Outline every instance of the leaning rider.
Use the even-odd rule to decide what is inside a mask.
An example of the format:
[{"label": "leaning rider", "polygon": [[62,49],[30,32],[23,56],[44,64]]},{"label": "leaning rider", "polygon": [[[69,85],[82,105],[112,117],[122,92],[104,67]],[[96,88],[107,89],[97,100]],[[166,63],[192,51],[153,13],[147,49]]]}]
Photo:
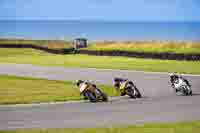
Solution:
[{"label": "leaning rider", "polygon": [[[173,88],[176,86],[173,84],[178,84],[179,83],[179,79],[182,79],[190,88],[191,86],[188,80],[181,76],[176,75],[178,74],[173,73],[171,74],[170,75],[170,81]],[[176,91],[177,91],[177,90],[176,89]]]},{"label": "leaning rider", "polygon": [[[84,84],[85,86],[86,84],[87,90],[91,90],[92,92],[96,91],[96,85],[88,81],[78,80],[76,82],[77,87],[81,88]],[[84,99],[88,99],[87,98],[84,94],[83,92]]]},{"label": "leaning rider", "polygon": [[121,96],[127,95],[126,94],[125,89],[127,86],[129,84],[135,88],[135,90],[136,88],[138,92],[138,90],[136,86],[135,86],[133,82],[127,79],[119,78],[114,78],[114,86],[117,91],[119,91]]}]

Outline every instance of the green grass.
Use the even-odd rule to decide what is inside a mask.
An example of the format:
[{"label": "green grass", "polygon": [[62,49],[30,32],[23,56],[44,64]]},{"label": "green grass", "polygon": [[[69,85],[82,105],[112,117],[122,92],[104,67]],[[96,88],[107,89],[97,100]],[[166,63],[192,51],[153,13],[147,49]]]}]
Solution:
[{"label": "green grass", "polygon": [[[19,77],[12,76],[0,75],[0,85],[1,83],[0,92],[0,104],[20,104],[37,103],[46,102],[63,101],[74,100],[78,100],[82,99],[79,94],[79,90],[73,82],[65,81],[48,80],[44,79],[29,78]],[[99,87],[109,95],[112,96],[117,94],[115,91],[111,86],[99,85]]]},{"label": "green grass", "polygon": [[181,73],[200,74],[200,62],[198,61],[184,61],[166,60],[144,59],[133,58],[123,57],[119,57],[99,56],[77,55],[59,55],[51,54],[43,52],[38,52],[37,50],[27,49],[2,49],[1,47],[0,52],[0,63],[10,63],[25,64],[29,64],[47,66],[62,66],[66,67],[87,68],[102,68],[111,69],[132,70],[150,71],[159,72],[177,72]]},{"label": "green grass", "polygon": [[20,48],[21,49],[17,48],[0,48],[0,56],[1,60],[3,58],[10,57],[8,58],[12,57],[16,57],[16,59],[18,59],[22,57],[28,57],[30,58],[31,56],[35,57],[39,56],[37,57],[44,56],[49,56],[53,54],[48,54],[47,52],[39,51],[41,50],[36,50],[29,48],[22,49]]},{"label": "green grass", "polygon": [[161,42],[155,41],[146,41],[142,42],[94,42],[90,44],[88,48],[85,49],[92,50],[110,51],[117,50],[126,51],[145,52],[162,53],[162,52],[177,53],[182,53],[187,54],[196,53],[200,54],[200,42],[169,42],[165,41]]},{"label": "green grass", "polygon": [[180,123],[162,124],[150,124],[138,125],[123,127],[119,127],[101,128],[84,128],[80,129],[80,128],[75,129],[71,128],[67,129],[20,129],[12,131],[0,131],[0,133],[123,133],[121,132],[126,133],[199,133],[200,131],[200,121],[196,121],[194,122],[184,122]]}]

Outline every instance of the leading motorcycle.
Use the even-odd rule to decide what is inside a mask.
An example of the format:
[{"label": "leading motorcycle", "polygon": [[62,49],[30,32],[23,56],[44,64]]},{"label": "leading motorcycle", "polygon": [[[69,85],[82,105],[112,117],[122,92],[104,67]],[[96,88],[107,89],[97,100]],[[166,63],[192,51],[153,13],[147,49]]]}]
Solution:
[{"label": "leading motorcycle", "polygon": [[177,78],[179,79],[173,83],[172,83],[174,90],[175,88],[176,93],[179,92],[180,92],[184,95],[192,95],[192,91],[191,86],[190,86],[184,81],[185,80],[181,78]]}]

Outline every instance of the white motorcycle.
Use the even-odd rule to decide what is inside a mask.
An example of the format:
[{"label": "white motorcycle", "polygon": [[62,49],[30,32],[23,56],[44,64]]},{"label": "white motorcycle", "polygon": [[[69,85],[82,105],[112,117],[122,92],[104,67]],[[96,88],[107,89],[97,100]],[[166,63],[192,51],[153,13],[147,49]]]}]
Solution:
[{"label": "white motorcycle", "polygon": [[174,89],[177,91],[175,92],[180,92],[185,95],[192,95],[192,90],[190,86],[181,78],[180,78],[173,83],[174,87]]}]

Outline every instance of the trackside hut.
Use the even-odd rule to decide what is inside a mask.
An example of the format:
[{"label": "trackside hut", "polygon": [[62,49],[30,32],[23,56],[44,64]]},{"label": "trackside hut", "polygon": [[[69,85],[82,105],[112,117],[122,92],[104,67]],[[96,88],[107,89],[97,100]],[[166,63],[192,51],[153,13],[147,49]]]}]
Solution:
[{"label": "trackside hut", "polygon": [[87,47],[87,39],[83,38],[77,38],[73,40],[73,45],[74,49],[84,48]]}]

